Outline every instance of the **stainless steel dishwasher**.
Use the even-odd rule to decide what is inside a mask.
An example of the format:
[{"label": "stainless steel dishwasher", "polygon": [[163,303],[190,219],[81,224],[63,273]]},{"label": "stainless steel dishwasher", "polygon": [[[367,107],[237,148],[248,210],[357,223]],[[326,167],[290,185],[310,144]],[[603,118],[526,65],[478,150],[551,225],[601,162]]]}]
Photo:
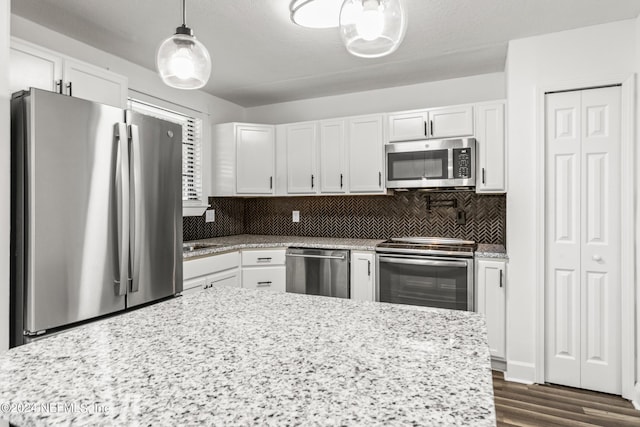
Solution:
[{"label": "stainless steel dishwasher", "polygon": [[286,253],[286,292],[346,298],[350,298],[350,283],[349,250],[331,250],[308,248],[289,248]]}]

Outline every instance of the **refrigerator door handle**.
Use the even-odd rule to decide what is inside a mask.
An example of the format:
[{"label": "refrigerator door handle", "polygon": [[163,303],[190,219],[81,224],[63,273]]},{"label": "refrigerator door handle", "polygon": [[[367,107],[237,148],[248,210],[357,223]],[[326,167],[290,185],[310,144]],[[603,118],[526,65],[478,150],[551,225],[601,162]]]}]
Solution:
[{"label": "refrigerator door handle", "polygon": [[139,127],[136,125],[129,125],[129,132],[132,150],[131,169],[133,184],[133,193],[131,197],[132,204],[131,215],[133,219],[132,223],[131,232],[132,252],[130,256],[133,264],[133,275],[130,288],[130,292],[139,292],[139,286],[140,267],[141,245],[141,239],[137,232],[137,228],[140,227],[143,208],[142,203],[143,199],[142,190],[141,161],[141,152],[139,132]]},{"label": "refrigerator door handle", "polygon": [[129,149],[127,128],[125,123],[117,123],[115,126],[115,134],[118,144],[117,150],[116,173],[116,206],[118,223],[117,225],[116,264],[117,267],[114,281],[116,295],[121,296],[126,295],[129,272],[129,236],[130,232],[129,203],[130,182],[129,181]]}]

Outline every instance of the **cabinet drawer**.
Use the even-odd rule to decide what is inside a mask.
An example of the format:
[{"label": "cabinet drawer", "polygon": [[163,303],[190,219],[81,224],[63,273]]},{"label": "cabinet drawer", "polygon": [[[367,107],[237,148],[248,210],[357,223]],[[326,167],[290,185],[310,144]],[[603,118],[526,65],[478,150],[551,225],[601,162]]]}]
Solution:
[{"label": "cabinet drawer", "polygon": [[185,280],[193,278],[207,275],[234,268],[239,267],[240,263],[240,259],[239,252],[234,252],[217,255],[190,260],[185,260],[183,264],[183,276]]},{"label": "cabinet drawer", "polygon": [[239,288],[241,287],[240,278],[240,269],[234,269],[227,271],[223,272],[213,275],[206,277],[206,288],[217,287],[232,287]]},{"label": "cabinet drawer", "polygon": [[286,288],[286,267],[267,267],[265,268],[255,268],[243,269],[242,276],[243,287],[249,289],[264,289],[279,292],[285,292]]},{"label": "cabinet drawer", "polygon": [[242,263],[243,267],[250,266],[279,265],[285,265],[285,249],[278,249],[276,250],[256,250],[242,251]]}]

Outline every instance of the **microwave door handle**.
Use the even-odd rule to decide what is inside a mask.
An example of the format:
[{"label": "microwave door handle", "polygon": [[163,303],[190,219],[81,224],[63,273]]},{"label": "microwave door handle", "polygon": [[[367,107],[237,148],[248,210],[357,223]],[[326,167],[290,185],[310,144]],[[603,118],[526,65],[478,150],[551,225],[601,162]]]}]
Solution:
[{"label": "microwave door handle", "polygon": [[468,266],[466,261],[440,261],[428,259],[408,258],[399,258],[379,256],[379,261],[383,263],[403,264],[410,265],[442,267],[466,268]]}]

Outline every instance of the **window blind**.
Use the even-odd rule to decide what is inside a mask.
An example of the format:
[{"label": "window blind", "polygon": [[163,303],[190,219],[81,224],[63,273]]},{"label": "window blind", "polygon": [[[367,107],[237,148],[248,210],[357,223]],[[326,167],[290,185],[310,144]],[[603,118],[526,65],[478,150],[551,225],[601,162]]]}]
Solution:
[{"label": "window blind", "polygon": [[183,205],[199,205],[203,204],[202,175],[201,165],[202,161],[202,119],[189,116],[133,99],[129,99],[129,108],[136,112],[182,125],[182,193]]}]

